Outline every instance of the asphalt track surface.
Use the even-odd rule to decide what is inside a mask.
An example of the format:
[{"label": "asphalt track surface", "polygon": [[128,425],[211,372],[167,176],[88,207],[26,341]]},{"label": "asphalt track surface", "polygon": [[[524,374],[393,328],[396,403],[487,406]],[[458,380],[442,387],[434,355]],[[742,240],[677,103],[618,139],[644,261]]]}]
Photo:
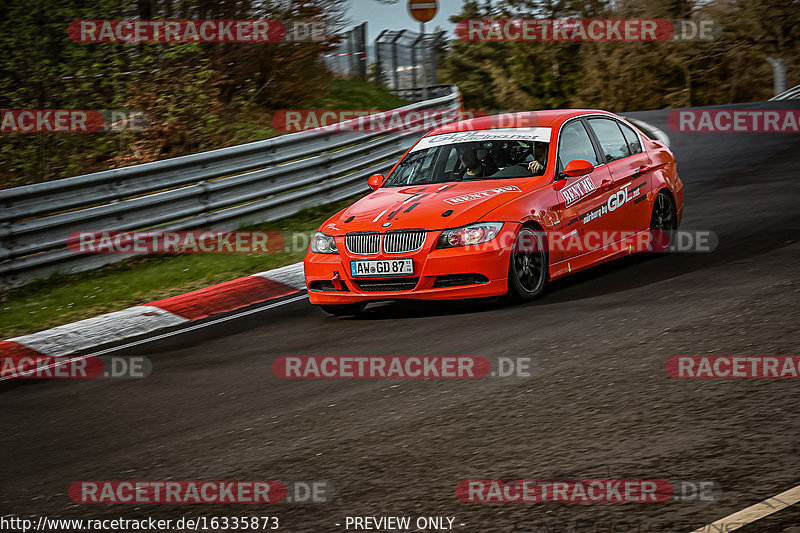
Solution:
[{"label": "asphalt track surface", "polygon": [[[800,484],[800,419],[796,404],[800,387],[798,380],[675,380],[665,374],[665,360],[674,355],[800,355],[800,215],[800,136],[796,133],[678,133],[666,129],[666,111],[631,113],[669,133],[685,187],[684,229],[713,230],[721,243],[714,253],[677,253],[657,258],[629,257],[554,283],[540,300],[525,305],[400,303],[371,306],[360,318],[331,318],[302,300],[117,352],[151,357],[153,375],[139,380],[45,381],[1,384],[0,515],[90,518],[272,515],[280,517],[282,532],[343,532],[345,516],[450,516],[459,531],[690,531]],[[328,480],[336,490],[329,503],[256,505],[76,505],[69,500],[66,489],[76,480]],[[674,502],[658,504],[463,503],[455,497],[455,486],[462,479],[540,479],[577,478],[714,480],[722,486],[722,498],[711,502]],[[280,380],[271,371],[275,357],[295,355],[431,355],[530,356],[536,364],[531,378],[464,380]],[[745,532],[800,532],[800,509],[795,505],[738,530]],[[755,109],[797,108],[797,102],[772,102],[728,107]]]}]

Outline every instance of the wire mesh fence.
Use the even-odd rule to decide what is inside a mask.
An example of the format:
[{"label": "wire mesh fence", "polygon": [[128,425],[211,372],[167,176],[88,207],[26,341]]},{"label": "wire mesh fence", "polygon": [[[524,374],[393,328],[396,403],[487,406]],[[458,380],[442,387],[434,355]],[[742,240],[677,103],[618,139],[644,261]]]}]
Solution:
[{"label": "wire mesh fence", "polygon": [[342,41],[330,52],[322,57],[328,69],[338,77],[345,78],[359,78],[366,79],[367,73],[367,64],[366,33],[367,23],[365,22],[355,27],[346,34]]},{"label": "wire mesh fence", "polygon": [[375,41],[376,63],[376,77],[378,82],[395,92],[421,89],[420,94],[422,98],[427,97],[426,87],[438,85],[437,60],[437,46],[444,37],[446,32],[442,31],[434,33],[421,33],[408,30],[384,30]]}]

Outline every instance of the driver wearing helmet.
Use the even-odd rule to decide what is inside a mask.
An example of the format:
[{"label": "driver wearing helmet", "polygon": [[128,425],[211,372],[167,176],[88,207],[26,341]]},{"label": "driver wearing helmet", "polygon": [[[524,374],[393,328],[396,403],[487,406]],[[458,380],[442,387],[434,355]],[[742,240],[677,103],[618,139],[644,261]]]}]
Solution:
[{"label": "driver wearing helmet", "polygon": [[477,152],[479,147],[473,143],[465,143],[457,147],[459,157],[462,167],[467,170],[463,176],[478,177],[488,177],[499,171],[488,162],[479,158]]}]

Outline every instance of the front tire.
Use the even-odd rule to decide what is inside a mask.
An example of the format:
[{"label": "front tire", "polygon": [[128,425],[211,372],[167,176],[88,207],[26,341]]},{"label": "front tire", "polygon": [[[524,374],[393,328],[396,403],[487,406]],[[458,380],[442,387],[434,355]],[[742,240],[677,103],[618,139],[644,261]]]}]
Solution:
[{"label": "front tire", "polygon": [[365,308],[367,304],[362,302],[360,303],[337,305],[319,305],[320,308],[327,313],[336,316],[354,316],[360,314]]},{"label": "front tire", "polygon": [[523,226],[516,237],[509,264],[508,292],[507,296],[514,301],[530,301],[539,297],[544,290],[547,281],[548,257],[545,244],[546,240],[543,232],[527,226]]}]

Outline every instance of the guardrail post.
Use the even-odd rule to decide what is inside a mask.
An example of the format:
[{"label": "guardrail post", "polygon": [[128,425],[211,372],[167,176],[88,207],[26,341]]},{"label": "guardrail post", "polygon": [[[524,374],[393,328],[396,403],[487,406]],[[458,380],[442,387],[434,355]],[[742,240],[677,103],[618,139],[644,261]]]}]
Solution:
[{"label": "guardrail post", "polygon": [[787,73],[784,60],[780,58],[776,59],[768,57],[767,60],[773,68],[774,80],[774,97],[786,91],[787,87]]}]

